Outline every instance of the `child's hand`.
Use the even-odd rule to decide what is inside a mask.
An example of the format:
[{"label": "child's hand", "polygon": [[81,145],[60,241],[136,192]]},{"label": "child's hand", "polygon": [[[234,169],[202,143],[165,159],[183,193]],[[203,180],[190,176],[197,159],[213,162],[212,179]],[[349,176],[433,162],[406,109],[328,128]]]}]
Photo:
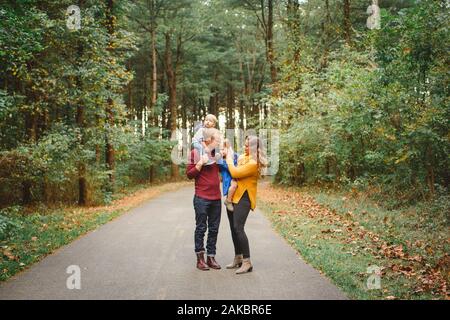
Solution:
[{"label": "child's hand", "polygon": [[202,141],[202,145],[206,153],[208,153],[210,151],[209,148],[205,143],[205,142]]},{"label": "child's hand", "polygon": [[233,160],[234,154],[233,150],[230,148],[226,151],[226,155],[227,159],[229,159]]}]

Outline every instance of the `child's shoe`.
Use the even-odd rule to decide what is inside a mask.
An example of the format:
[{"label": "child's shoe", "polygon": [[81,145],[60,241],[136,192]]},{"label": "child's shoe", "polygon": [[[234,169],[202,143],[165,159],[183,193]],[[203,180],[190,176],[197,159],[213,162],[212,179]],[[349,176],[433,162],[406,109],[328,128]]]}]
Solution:
[{"label": "child's shoe", "polygon": [[211,158],[211,156],[208,161],[205,165],[208,166],[213,164],[216,163],[216,159],[215,158]]},{"label": "child's shoe", "polygon": [[234,211],[234,207],[232,202],[228,201],[228,199],[225,199],[224,203],[228,211],[232,212]]}]

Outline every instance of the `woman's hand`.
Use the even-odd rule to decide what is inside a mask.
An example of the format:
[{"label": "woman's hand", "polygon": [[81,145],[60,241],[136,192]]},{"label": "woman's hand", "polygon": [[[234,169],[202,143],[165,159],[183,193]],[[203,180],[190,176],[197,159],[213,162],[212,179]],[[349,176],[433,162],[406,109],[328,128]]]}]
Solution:
[{"label": "woman's hand", "polygon": [[227,149],[226,154],[227,161],[229,158],[232,162],[233,161],[234,155],[234,153],[232,149],[231,148]]}]

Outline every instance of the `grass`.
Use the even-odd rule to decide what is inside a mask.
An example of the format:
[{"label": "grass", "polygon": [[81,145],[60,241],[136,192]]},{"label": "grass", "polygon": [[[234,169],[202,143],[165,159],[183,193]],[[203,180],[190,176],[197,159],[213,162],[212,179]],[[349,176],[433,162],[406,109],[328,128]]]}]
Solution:
[{"label": "grass", "polygon": [[123,213],[164,192],[173,191],[190,183],[187,182],[177,182],[151,186],[139,186],[127,191],[122,190],[110,205],[99,207],[66,207],[49,209],[44,207],[34,208],[14,208],[6,214],[6,218],[13,224],[7,233],[0,234],[0,281],[4,281],[35,263],[62,246],[66,245],[81,236],[116,218]]},{"label": "grass", "polygon": [[[332,190],[323,190],[316,188],[288,188],[278,187],[268,184],[262,184],[259,189],[259,206],[272,222],[274,226],[300,254],[308,262],[327,276],[352,299],[448,299],[449,270],[449,251],[450,243],[446,215],[439,214],[431,217],[424,211],[419,212],[417,208],[407,208],[396,210],[387,210],[371,200],[364,194],[349,194]],[[371,274],[367,269],[373,265],[380,268],[381,289],[368,290],[367,282]]]}]

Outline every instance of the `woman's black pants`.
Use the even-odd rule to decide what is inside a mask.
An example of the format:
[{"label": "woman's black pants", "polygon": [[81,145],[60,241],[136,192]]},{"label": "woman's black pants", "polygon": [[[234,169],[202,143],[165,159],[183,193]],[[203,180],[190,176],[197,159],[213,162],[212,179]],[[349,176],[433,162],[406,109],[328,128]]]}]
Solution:
[{"label": "woman's black pants", "polygon": [[251,208],[250,200],[247,191],[246,191],[240,200],[238,204],[234,204],[234,212],[229,212],[227,209],[227,213],[230,225],[231,233],[235,251],[236,255],[242,254],[244,258],[250,258],[250,252],[248,239],[244,229],[247,218]]}]

